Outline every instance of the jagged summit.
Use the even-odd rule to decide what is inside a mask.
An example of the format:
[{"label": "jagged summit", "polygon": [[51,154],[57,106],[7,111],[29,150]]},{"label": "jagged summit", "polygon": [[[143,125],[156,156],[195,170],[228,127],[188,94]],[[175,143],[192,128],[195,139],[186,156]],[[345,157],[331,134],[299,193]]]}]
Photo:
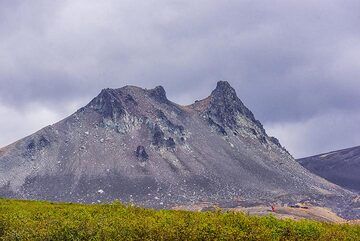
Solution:
[{"label": "jagged summit", "polygon": [[208,97],[195,103],[189,106],[198,111],[207,118],[209,123],[223,135],[228,135],[226,128],[229,128],[236,133],[240,130],[244,133],[246,132],[256,136],[263,143],[271,142],[280,147],[286,152],[288,153],[281,145],[277,138],[273,137],[268,137],[261,123],[255,118],[253,114],[243,103],[238,97],[234,88],[226,81],[218,81],[216,87]]},{"label": "jagged summit", "polygon": [[117,103],[122,102],[126,103],[135,99],[152,98],[162,103],[168,102],[165,90],[162,86],[158,86],[152,89],[145,89],[135,86],[128,85],[121,88],[115,89],[107,88],[102,90],[97,97],[96,97],[87,105],[90,106],[95,103],[93,102],[105,101]]},{"label": "jagged summit", "polygon": [[237,121],[235,118],[237,112],[252,120],[256,122],[253,114],[243,103],[238,97],[234,88],[232,88],[230,84],[226,81],[219,81],[214,91],[210,95],[211,99],[209,109],[211,113],[218,117],[222,124],[227,125],[231,127],[236,125]]},{"label": "jagged summit", "polygon": [[168,102],[168,98],[167,100],[165,89],[161,86],[159,86],[155,87],[156,88],[150,90],[149,93],[150,91],[150,96],[154,98],[156,100],[162,103],[164,103]]},{"label": "jagged summit", "polygon": [[[0,150],[0,196],[17,198],[85,202],[109,202],[116,199],[150,207],[167,208],[182,204],[206,201],[224,205],[235,204],[240,200],[247,203],[260,203],[265,204],[275,201],[287,203],[306,200],[328,206],[345,215],[354,215],[350,209],[352,194],[310,173],[295,161],[276,139],[267,135],[261,124],[237,96],[235,91],[228,82],[220,81],[215,89],[208,97],[189,106],[182,106],[168,100],[164,88],[159,86],[149,90],[133,86],[127,86],[117,89],[105,89],[87,105],[62,121],[47,127]],[[341,208],[344,202],[349,209]]]},{"label": "jagged summit", "polygon": [[[107,88],[102,90],[97,97],[96,97],[86,106],[96,109],[96,110],[105,109],[104,113],[107,115],[115,108],[115,112],[125,109],[130,105],[137,104],[137,100],[144,101],[152,101],[148,99],[156,100],[158,103],[171,104],[171,103],[167,98],[165,89],[161,86],[158,86],[152,89],[145,89],[138,87],[129,85],[116,89]],[[231,126],[236,122],[230,117],[239,113],[255,121],[253,114],[251,112],[238,97],[234,88],[226,81],[218,81],[216,87],[212,92],[209,97],[197,102],[206,102],[206,110],[214,113],[219,117],[222,124]]]},{"label": "jagged summit", "polygon": [[234,88],[232,87],[228,81],[222,81],[222,80],[217,82],[216,87],[213,92],[229,92],[229,91],[234,93],[236,96]]},{"label": "jagged summit", "polygon": [[[228,135],[226,128],[230,128],[232,133],[238,133],[237,129],[241,129],[244,132],[248,132],[256,136],[264,143],[270,141],[281,147],[277,139],[268,137],[261,123],[255,119],[253,114],[243,103],[238,97],[234,88],[226,81],[219,81],[210,96],[190,106],[206,119],[211,126],[223,135]],[[178,113],[187,114],[186,110],[171,102],[167,99],[165,90],[161,85],[149,90],[134,86],[126,86],[118,89],[105,89],[95,98],[90,103],[88,107],[93,108],[105,118],[110,118],[116,122],[116,119],[128,113],[137,115],[139,117],[148,115],[151,111],[157,117],[159,112],[152,102],[154,99],[157,104],[165,104]],[[163,115],[159,118],[168,118]],[[199,104],[203,107],[198,108]],[[151,105],[155,108],[150,108]]]}]

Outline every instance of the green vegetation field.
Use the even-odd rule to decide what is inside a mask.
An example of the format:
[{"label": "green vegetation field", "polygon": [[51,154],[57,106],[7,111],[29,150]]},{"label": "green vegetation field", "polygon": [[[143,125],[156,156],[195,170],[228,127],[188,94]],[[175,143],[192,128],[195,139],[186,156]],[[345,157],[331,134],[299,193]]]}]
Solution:
[{"label": "green vegetation field", "polygon": [[99,205],[89,205],[54,203],[31,201],[20,201],[0,199],[0,240],[360,240],[360,226],[344,224],[331,224],[308,221],[279,220],[271,216],[265,217],[248,216],[241,213],[219,212],[158,211],[128,206],[118,203]]}]

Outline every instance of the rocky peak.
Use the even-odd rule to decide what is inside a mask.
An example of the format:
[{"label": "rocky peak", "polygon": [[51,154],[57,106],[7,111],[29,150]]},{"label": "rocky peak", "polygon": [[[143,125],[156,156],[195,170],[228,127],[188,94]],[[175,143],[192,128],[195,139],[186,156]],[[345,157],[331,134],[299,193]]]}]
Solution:
[{"label": "rocky peak", "polygon": [[158,86],[153,89],[149,90],[150,96],[159,102],[164,103],[168,102],[168,100],[166,96],[166,92],[164,88],[162,86]]},{"label": "rocky peak", "polygon": [[117,94],[115,89],[107,88],[106,89],[102,89],[100,93],[88,104],[93,106],[97,105],[104,104],[107,102],[115,102],[117,98],[116,99]]},{"label": "rocky peak", "polygon": [[234,130],[238,127],[238,123],[237,116],[238,114],[242,115],[255,125],[257,130],[250,128],[250,131],[260,139],[265,144],[267,138],[273,143],[286,151],[281,145],[277,139],[273,137],[268,137],[265,130],[260,122],[261,121],[256,120],[253,114],[243,103],[238,97],[234,88],[226,81],[219,81],[215,89],[210,96],[210,103],[207,109],[208,120],[211,125],[216,127],[221,134],[226,135],[226,131],[224,127],[228,127]]},{"label": "rocky peak", "polygon": [[238,97],[234,88],[226,81],[219,81],[215,89],[210,96],[210,104],[208,108],[208,112],[213,116],[224,126],[232,127],[236,126],[236,115],[240,113],[252,121],[257,122],[254,117],[252,113],[243,103]]},{"label": "rocky peak", "polygon": [[123,104],[121,100],[118,95],[119,95],[119,91],[114,89],[106,88],[108,89],[103,89],[98,96],[93,99],[86,107],[91,108],[95,110],[101,114],[105,118],[111,118],[116,119],[116,117],[121,115],[124,113],[124,109]]},{"label": "rocky peak", "polygon": [[228,81],[219,81],[218,80],[217,85],[214,91],[212,92],[215,93],[231,93],[231,94],[236,96],[235,90],[231,86]]},{"label": "rocky peak", "polygon": [[246,108],[242,101],[239,99],[234,88],[226,81],[218,81],[216,87],[212,92],[210,98],[211,96],[211,101],[210,106],[213,108],[223,109],[223,108],[231,112],[232,113],[239,112],[247,116],[247,117],[251,117],[253,116],[250,110]]}]

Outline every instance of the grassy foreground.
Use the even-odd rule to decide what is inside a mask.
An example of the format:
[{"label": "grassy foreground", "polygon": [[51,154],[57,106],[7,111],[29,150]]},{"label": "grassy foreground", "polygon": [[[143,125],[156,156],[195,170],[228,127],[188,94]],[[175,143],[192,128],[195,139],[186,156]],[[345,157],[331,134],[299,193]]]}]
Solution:
[{"label": "grassy foreground", "polygon": [[215,212],[158,211],[122,205],[121,203],[89,205],[54,203],[34,201],[21,201],[0,199],[0,240],[360,240],[360,225],[331,224],[305,220],[301,221],[279,220],[271,216],[265,217],[248,216],[241,213],[225,212],[227,213]]}]

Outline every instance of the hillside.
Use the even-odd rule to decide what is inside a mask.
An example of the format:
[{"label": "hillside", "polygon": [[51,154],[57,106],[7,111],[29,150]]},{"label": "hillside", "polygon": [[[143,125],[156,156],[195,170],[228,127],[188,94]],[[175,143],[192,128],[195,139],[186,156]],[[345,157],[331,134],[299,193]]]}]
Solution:
[{"label": "hillside", "polygon": [[303,166],[312,172],[338,185],[343,187],[354,191],[360,193],[360,146],[346,149],[322,154],[310,157],[299,159],[298,162]]},{"label": "hillside", "polygon": [[205,201],[215,203],[225,207],[238,206],[239,202],[247,205],[307,201],[317,205],[329,207],[337,213],[347,218],[356,218],[360,216],[357,199],[353,194],[311,173],[297,163],[275,138],[267,135],[262,125],[238,97],[235,91],[228,82],[220,81],[208,97],[188,106],[182,106],[168,100],[164,89],[160,86],[150,90],[128,85],[118,89],[105,89],[88,104],[67,118],[53,125],[47,127],[0,150],[0,195],[4,197],[91,203],[96,202],[110,202],[118,198],[123,202],[132,202],[146,207],[165,208]]}]

